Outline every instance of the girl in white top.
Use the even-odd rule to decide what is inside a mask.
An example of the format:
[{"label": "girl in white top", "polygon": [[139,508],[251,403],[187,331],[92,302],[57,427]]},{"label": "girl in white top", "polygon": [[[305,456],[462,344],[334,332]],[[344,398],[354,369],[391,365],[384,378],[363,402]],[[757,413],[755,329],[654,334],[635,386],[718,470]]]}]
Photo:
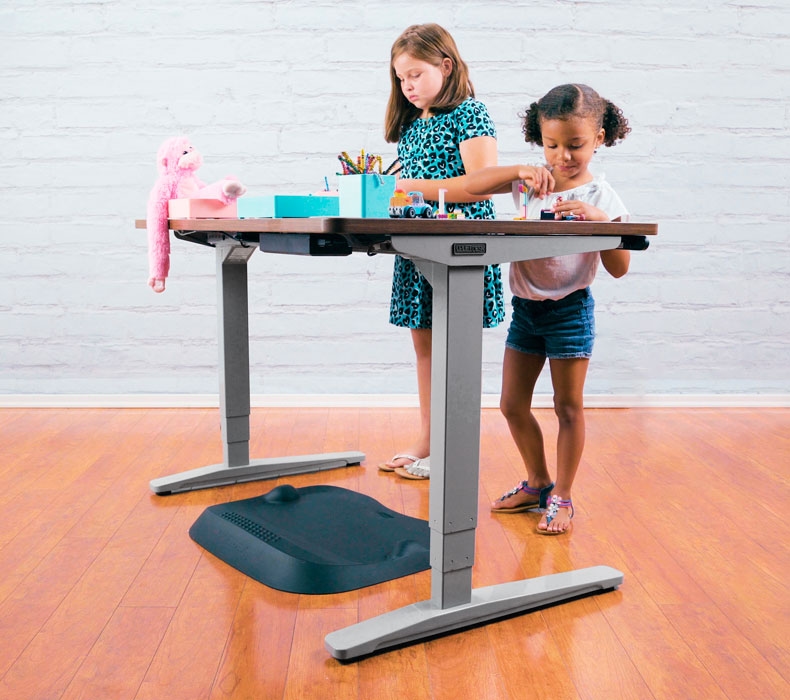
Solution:
[{"label": "girl in white top", "polygon": [[[589,289],[600,262],[611,275],[619,278],[629,270],[630,254],[627,250],[612,250],[511,263],[510,284],[513,295],[513,319],[509,329],[504,359],[501,407],[526,467],[527,479],[495,501],[490,508],[497,513],[516,513],[537,508],[545,509],[536,532],[554,536],[567,531],[574,513],[570,492],[581,459],[585,436],[583,391],[594,339],[594,301]],[[626,221],[629,215],[619,197],[602,176],[595,176],[587,170],[594,153],[601,145],[612,146],[631,130],[621,110],[585,84],[559,85],[529,107],[522,122],[526,142],[543,146],[546,166],[515,165],[484,168],[468,176],[467,190],[476,195],[512,192],[519,207],[523,204],[521,189],[527,186],[527,219],[539,219],[541,209],[553,211],[556,219],[571,217],[589,221]],[[534,387],[548,357],[558,424],[556,483],[552,482],[545,455],[542,432],[531,410]]]}]

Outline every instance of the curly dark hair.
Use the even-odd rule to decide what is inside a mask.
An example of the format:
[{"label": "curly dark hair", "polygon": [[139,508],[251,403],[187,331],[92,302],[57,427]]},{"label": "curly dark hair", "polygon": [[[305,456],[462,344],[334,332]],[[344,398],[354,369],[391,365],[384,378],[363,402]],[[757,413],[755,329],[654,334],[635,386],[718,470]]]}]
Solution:
[{"label": "curly dark hair", "polygon": [[602,97],[592,88],[583,84],[564,84],[554,88],[538,101],[531,104],[523,115],[522,131],[526,142],[542,146],[543,144],[540,125],[543,120],[552,119],[566,120],[573,117],[594,118],[599,128],[604,128],[604,145],[608,147],[625,138],[631,129],[621,109],[608,100]]}]

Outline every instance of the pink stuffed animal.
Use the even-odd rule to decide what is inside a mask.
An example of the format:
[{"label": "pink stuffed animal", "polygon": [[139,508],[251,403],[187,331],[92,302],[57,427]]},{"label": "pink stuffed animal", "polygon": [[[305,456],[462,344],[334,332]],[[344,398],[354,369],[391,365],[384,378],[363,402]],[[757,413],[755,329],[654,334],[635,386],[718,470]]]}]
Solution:
[{"label": "pink stuffed animal", "polygon": [[215,199],[227,204],[245,193],[246,189],[235,176],[228,176],[223,180],[207,185],[196,176],[196,172],[202,164],[202,156],[191,144],[186,136],[169,138],[160,147],[157,154],[158,178],[150,194],[147,209],[147,220],[149,263],[149,284],[157,294],[164,291],[166,278],[169,271],[170,240],[168,225],[168,203],[170,199],[185,198]]}]

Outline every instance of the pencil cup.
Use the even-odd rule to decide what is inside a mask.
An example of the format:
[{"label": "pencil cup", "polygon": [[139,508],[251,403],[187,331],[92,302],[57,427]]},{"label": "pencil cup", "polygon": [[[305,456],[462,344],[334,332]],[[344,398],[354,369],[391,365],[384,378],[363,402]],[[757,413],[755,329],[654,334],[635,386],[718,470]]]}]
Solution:
[{"label": "pencil cup", "polygon": [[394,193],[396,181],[395,176],[388,176],[376,174],[360,174],[356,175],[343,175],[338,178],[339,204],[339,213],[340,217],[363,218],[388,218],[390,200]]}]

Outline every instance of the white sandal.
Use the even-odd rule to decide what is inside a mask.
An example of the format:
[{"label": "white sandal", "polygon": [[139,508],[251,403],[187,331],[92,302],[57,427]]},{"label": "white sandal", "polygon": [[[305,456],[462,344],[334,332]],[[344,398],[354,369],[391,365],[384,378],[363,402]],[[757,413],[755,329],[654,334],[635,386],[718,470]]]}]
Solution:
[{"label": "white sandal", "polygon": [[405,467],[400,467],[394,470],[397,475],[403,478],[414,480],[425,480],[430,478],[430,457],[416,460],[411,464]]},{"label": "white sandal", "polygon": [[400,459],[409,460],[412,464],[420,460],[418,457],[408,454],[400,453],[393,456],[388,463],[382,463],[378,465],[378,469],[385,472],[393,472],[399,468],[403,468],[403,465],[396,466],[392,466],[391,463]]}]

